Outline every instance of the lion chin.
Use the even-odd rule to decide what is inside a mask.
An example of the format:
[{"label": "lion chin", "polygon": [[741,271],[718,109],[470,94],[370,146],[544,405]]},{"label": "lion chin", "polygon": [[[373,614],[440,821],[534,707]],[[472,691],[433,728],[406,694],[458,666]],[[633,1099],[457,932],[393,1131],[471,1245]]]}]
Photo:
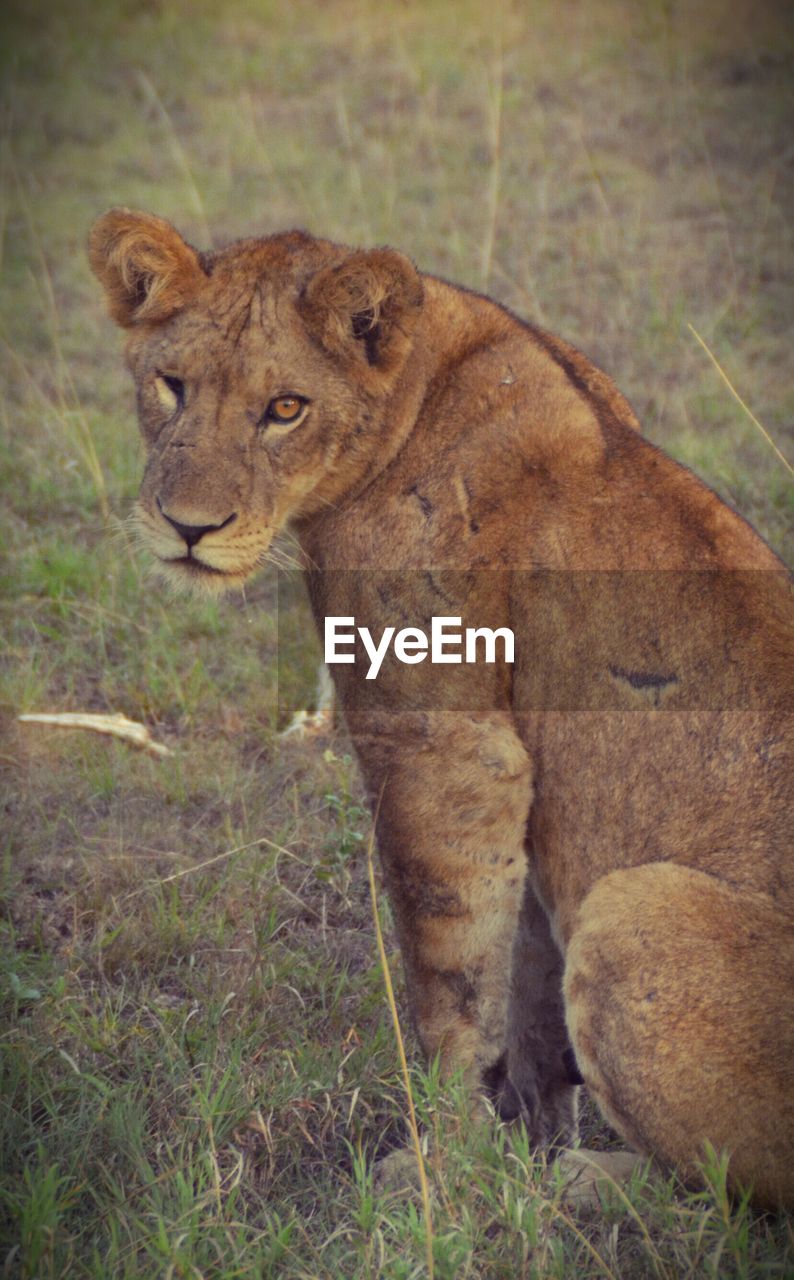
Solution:
[{"label": "lion chin", "polygon": [[192,557],[183,557],[178,559],[157,559],[152,566],[152,571],[157,580],[166,585],[173,594],[188,595],[198,598],[220,598],[242,589],[259,565],[259,561],[235,570],[224,570],[215,568]]}]

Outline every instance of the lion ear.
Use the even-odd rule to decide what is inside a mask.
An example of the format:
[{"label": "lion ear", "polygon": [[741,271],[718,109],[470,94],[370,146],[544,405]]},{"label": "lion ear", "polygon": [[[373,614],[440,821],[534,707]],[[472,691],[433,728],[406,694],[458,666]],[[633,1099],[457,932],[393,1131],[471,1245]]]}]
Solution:
[{"label": "lion ear", "polygon": [[299,311],[310,330],[329,352],[346,360],[352,360],[382,375],[393,375],[401,366],[409,352],[423,300],[423,286],[418,272],[407,257],[390,248],[352,252],[339,263],[322,268],[308,281],[299,300]]},{"label": "lion ear", "polygon": [[206,277],[196,252],[167,221],[153,215],[116,207],[100,217],[93,225],[89,236],[88,253],[91,267],[104,288],[112,317],[123,327],[130,327],[140,322],[157,323],[178,311],[190,300]]}]

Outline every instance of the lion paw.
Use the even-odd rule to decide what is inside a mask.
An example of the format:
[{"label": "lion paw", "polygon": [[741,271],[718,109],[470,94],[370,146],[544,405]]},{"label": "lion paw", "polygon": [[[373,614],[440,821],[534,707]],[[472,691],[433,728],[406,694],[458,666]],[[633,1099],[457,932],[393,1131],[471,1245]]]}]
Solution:
[{"label": "lion paw", "polygon": [[618,1188],[628,1182],[632,1175],[646,1164],[645,1158],[630,1151],[602,1152],[582,1148],[561,1152],[554,1165],[562,1176],[564,1183],[562,1202],[567,1207],[573,1209],[602,1208],[606,1199]]},{"label": "lion paw", "polygon": [[402,1147],[396,1149],[377,1161],[374,1170],[374,1187],[377,1193],[402,1193],[418,1198],[421,1188],[421,1179],[415,1150],[411,1147]]}]

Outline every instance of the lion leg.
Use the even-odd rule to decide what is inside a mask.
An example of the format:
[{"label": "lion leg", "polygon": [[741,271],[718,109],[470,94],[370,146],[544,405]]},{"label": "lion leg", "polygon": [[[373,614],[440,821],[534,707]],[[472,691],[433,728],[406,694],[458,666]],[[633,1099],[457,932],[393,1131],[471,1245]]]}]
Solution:
[{"label": "lion leg", "polygon": [[734,888],[701,872],[665,861],[612,872],[601,879],[584,900],[567,950],[564,986],[569,1032],[585,1082],[608,1120],[634,1148],[675,1167],[684,1178],[697,1180],[705,1142],[730,1153],[729,1178],[734,1187],[752,1186],[757,1203],[794,1206],[794,914],[770,897]]},{"label": "lion leg", "polygon": [[548,918],[531,885],[527,883],[520,919],[514,943],[508,1016],[506,1076],[501,1092],[499,1111],[504,1119],[523,1118],[533,1143],[544,1146],[567,1146],[575,1140],[577,1131],[577,1086],[581,1080],[567,1031],[562,993],[563,956],[552,936]]},{"label": "lion leg", "polygon": [[413,717],[397,716],[367,734],[353,733],[377,814],[378,843],[400,943],[413,1018],[421,1045],[429,1058],[438,1054],[444,1076],[459,1070],[474,1092],[488,1082],[488,1072],[504,1053],[511,951],[522,901],[525,870],[524,837],[532,790],[530,760],[505,716],[438,714]]}]

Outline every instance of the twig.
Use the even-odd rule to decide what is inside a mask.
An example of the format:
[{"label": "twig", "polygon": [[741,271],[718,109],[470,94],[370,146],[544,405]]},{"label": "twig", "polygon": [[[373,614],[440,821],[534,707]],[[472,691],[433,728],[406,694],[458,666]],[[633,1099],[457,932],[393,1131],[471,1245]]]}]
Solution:
[{"label": "twig", "polygon": [[37,230],[24,185],[15,163],[13,152],[8,152],[19,200],[26,223],[29,237],[40,266],[40,282],[44,291],[52,346],[59,375],[56,385],[58,405],[53,404],[40,388],[20,357],[4,342],[32,385],[49,409],[58,415],[61,423],[71,431],[94,485],[103,520],[107,523],[111,514],[103,469],[96,450],[91,429],[87,421],[60,343],[61,321],[52,278],[41,239]]},{"label": "twig", "polygon": [[696,339],[707,354],[734,397],[753,423],[758,429],[787,469],[794,475],[794,469],[770,435],[741,397],[731,382],[726,373],[704,340],[692,324],[688,322],[688,327]]},{"label": "twig", "polygon": [[585,159],[594,188],[607,216],[614,225],[615,220],[614,214],[607,197],[605,186],[594,159],[585,139],[581,125],[577,123],[574,128]]},{"label": "twig", "polygon": [[417,1162],[426,1228],[427,1268],[429,1280],[433,1280],[434,1272],[432,1218],[428,1185],[415,1111],[407,1061],[389,966],[379,916],[373,856],[375,833],[383,792],[382,787],[374,817],[372,831],[367,848],[368,875],[375,931],[388,1003],[393,1023],[403,1079],[408,1103],[409,1125]]},{"label": "twig", "polygon": [[[296,854],[266,837],[261,837],[257,839],[224,851],[208,859],[161,878],[150,880],[124,896],[124,901],[139,895],[148,889],[175,881],[205,869],[237,854],[259,846],[265,845],[294,858]],[[306,904],[282,884],[280,889],[300,903],[302,907],[306,908]],[[166,854],[162,856],[175,856],[172,854]]]},{"label": "twig", "polygon": [[85,729],[120,738],[161,757],[173,754],[170,748],[153,741],[146,726],[128,719],[121,714],[107,715],[88,713],[21,714],[18,718],[20,722],[44,724],[60,727]]},{"label": "twig", "polygon": [[280,736],[284,737],[294,735],[304,737],[331,732],[333,725],[335,701],[334,686],[327,666],[324,662],[319,665],[315,711],[311,713],[304,709],[299,710],[294,714],[290,723]]},{"label": "twig", "polygon": [[489,96],[491,166],[488,183],[487,204],[487,220],[481,252],[480,272],[483,288],[487,287],[491,272],[499,209],[501,180],[501,148],[504,77],[503,52],[500,41],[495,69],[493,89]]},{"label": "twig", "polygon": [[143,70],[137,70],[136,77],[139,85],[145,96],[158,113],[167,132],[172,156],[177,166],[182,172],[183,178],[191,196],[194,210],[202,225],[202,233],[207,244],[212,244],[212,238],[203,201],[194,177],[186,151],[179,137],[172,118],[164,104],[153,82]]}]

